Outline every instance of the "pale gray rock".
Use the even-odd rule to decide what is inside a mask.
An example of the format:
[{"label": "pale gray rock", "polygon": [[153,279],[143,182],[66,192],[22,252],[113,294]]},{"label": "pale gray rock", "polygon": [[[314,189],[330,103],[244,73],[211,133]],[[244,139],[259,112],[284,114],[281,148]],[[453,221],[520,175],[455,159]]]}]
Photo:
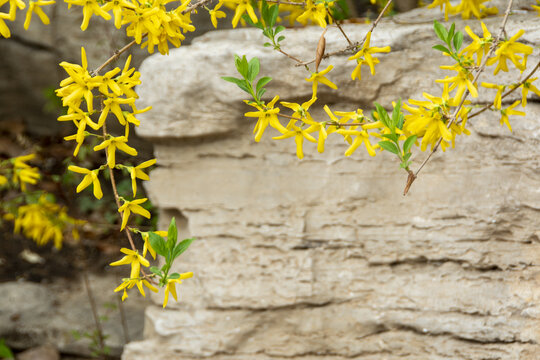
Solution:
[{"label": "pale gray rock", "polygon": [[54,346],[49,344],[30,349],[18,354],[17,356],[17,360],[60,360],[60,355],[58,351]]},{"label": "pale gray rock", "polygon": [[[195,276],[179,286],[180,301],[161,310],[162,294],[152,296],[156,304],[146,310],[145,341],[130,343],[123,353],[123,360],[162,359],[264,360],[269,359],[475,359],[534,360],[540,352],[540,279],[537,271],[540,257],[540,140],[540,100],[531,93],[525,116],[511,116],[512,132],[499,124],[500,114],[487,112],[469,120],[471,135],[457,137],[456,148],[435,154],[406,197],[401,196],[407,176],[387,152],[372,158],[361,148],[348,159],[343,154],[348,145],[330,135],[324,155],[317,153],[315,144],[305,143],[305,159],[297,160],[293,140],[272,141],[277,132],[269,129],[259,144],[253,140],[254,121],[242,115],[250,109],[241,102],[246,96],[234,85],[222,81],[219,77],[235,75],[233,54],[260,57],[262,74],[275,77],[269,86],[268,99],[278,93],[284,101],[305,101],[312,95],[305,71],[283,56],[258,45],[264,40],[258,30],[240,30],[208,34],[167,57],[152,56],[143,62],[140,106],[153,105],[153,110],[143,115],[138,134],[153,140],[159,167],[146,185],[152,201],[163,213],[162,228],[171,216],[182,219],[182,235],[198,238],[174,268],[179,272],[193,271]],[[423,92],[439,95],[442,87],[434,81],[452,73],[438,68],[449,61],[430,49],[435,42],[431,22],[410,24],[408,18],[382,22],[372,36],[372,46],[392,45],[393,52],[381,55],[376,76],[363,71],[361,82],[349,79],[353,66],[344,54],[324,61],[321,66],[335,65],[328,78],[340,86],[339,93],[321,86],[312,115],[319,120],[327,117],[317,104],[328,104],[332,110],[353,110],[361,106],[367,113],[376,101],[387,107],[396,99],[421,98]],[[321,28],[286,30],[285,50],[308,60],[314,53]],[[540,22],[530,13],[511,15],[507,30],[510,35],[525,27],[524,43],[539,44]],[[338,50],[346,45],[337,29],[327,30],[327,52]],[[362,40],[368,25],[347,25],[344,30],[354,39]],[[480,104],[490,102],[494,93],[484,92],[474,101]],[[412,168],[417,168],[427,154],[416,150]],[[495,34],[501,18],[484,20]],[[529,59],[530,69],[540,60],[538,47]],[[469,24],[478,31],[475,21],[456,20],[459,29]],[[494,82],[493,74],[485,73],[479,81]],[[504,101],[506,107],[519,97],[517,93]],[[514,73],[502,77],[513,80]]]}]

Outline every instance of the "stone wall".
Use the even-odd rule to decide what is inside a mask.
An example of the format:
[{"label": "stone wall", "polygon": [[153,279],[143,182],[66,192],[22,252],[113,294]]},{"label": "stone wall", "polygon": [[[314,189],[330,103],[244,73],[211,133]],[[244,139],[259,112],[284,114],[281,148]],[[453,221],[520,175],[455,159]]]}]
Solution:
[{"label": "stone wall", "polygon": [[[262,74],[274,76],[267,95],[280,94],[285,101],[304,101],[311,96],[310,84],[304,81],[305,71],[296,67],[285,57],[259,45],[264,41],[258,30],[248,29],[207,34],[167,57],[153,56],[142,64],[141,106],[153,105],[153,111],[145,114],[138,134],[152,140],[159,165],[146,188],[163,215],[162,224],[172,215],[181,220],[182,235],[198,237],[174,270],[195,272],[195,278],[184,281],[179,290],[181,301],[161,310],[159,294],[146,312],[145,341],[128,344],[122,359],[211,359],[215,360],[290,359],[537,359],[540,352],[540,171],[540,100],[531,93],[526,117],[512,117],[513,132],[499,125],[499,115],[487,112],[470,122],[471,135],[458,138],[456,148],[434,156],[405,198],[401,194],[407,176],[386,152],[371,158],[361,149],[349,158],[342,156],[346,147],[340,139],[330,137],[325,154],[317,154],[314,144],[305,144],[306,157],[301,161],[295,157],[294,141],[271,141],[271,130],[256,144],[251,133],[255,122],[244,117],[243,94],[232,84],[220,80],[220,76],[234,75],[233,53],[260,57]],[[430,15],[418,10],[397,21],[383,21],[372,37],[372,46],[392,45],[392,53],[381,56],[375,77],[363,70],[361,82],[349,79],[353,66],[344,55],[324,61],[321,66],[336,65],[328,77],[340,86],[340,92],[320,87],[319,100],[337,110],[370,109],[374,100],[386,106],[396,99],[420,98],[423,91],[439,95],[441,87],[433,81],[450,73],[437,67],[449,61],[430,49],[435,42]],[[314,54],[320,31],[319,27],[286,31],[285,48],[304,59]],[[525,43],[540,43],[540,23],[531,12],[510,16],[508,34],[526,28]],[[347,45],[335,27],[327,32],[328,53]],[[355,39],[362,39],[369,25],[349,25],[344,28]],[[498,30],[500,17],[486,20],[489,29]],[[528,60],[532,67],[540,60],[538,46]],[[468,24],[478,31],[476,21],[456,21],[459,29]],[[417,153],[413,159],[416,166],[427,154]],[[326,118],[320,108],[312,113],[316,118]],[[487,74],[480,81],[492,81],[494,76]],[[490,101],[486,94],[477,101]]]}]

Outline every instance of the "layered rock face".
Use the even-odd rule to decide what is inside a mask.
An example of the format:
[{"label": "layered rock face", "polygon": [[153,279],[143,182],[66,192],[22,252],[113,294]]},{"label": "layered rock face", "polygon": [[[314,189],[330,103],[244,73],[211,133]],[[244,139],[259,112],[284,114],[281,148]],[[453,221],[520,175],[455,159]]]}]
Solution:
[{"label": "layered rock face", "polygon": [[[162,213],[162,226],[173,215],[181,224],[181,236],[197,237],[174,271],[194,271],[195,277],[184,281],[179,290],[181,300],[161,310],[159,295],[154,298],[156,305],[146,309],[145,340],[127,345],[123,360],[156,359],[264,360],[269,359],[537,359],[540,352],[540,171],[540,100],[530,93],[525,117],[510,117],[513,133],[499,124],[500,114],[488,112],[470,120],[471,135],[458,137],[455,149],[434,155],[406,197],[401,196],[407,176],[387,152],[372,158],[361,148],[349,158],[342,155],[348,145],[330,135],[324,155],[316,152],[316,144],[305,143],[305,159],[297,160],[293,139],[277,141],[270,139],[278,133],[268,129],[260,143],[253,141],[253,121],[242,116],[249,108],[241,101],[245,94],[219,77],[235,75],[233,53],[260,57],[262,74],[274,76],[266,96],[280,95],[284,101],[307,101],[311,95],[311,84],[304,81],[307,73],[287,58],[259,45],[264,41],[258,30],[247,29],[210,33],[164,57],[152,56],[143,63],[140,107],[152,104],[154,110],[145,114],[137,133],[152,140],[160,167],[153,172],[147,188],[152,200]],[[355,64],[344,55],[324,60],[321,66],[335,65],[328,77],[339,86],[339,92],[321,86],[312,115],[319,120],[327,119],[320,104],[328,104],[332,110],[352,111],[359,107],[368,112],[376,101],[387,107],[396,99],[420,99],[423,91],[439,96],[442,87],[433,80],[455,75],[438,67],[452,62],[430,49],[436,42],[430,19],[420,10],[397,22],[383,21],[372,35],[371,46],[392,46],[392,53],[381,55],[375,77],[363,69],[361,82],[349,79]],[[314,55],[321,28],[287,30],[284,46],[292,55],[308,59]],[[540,42],[540,22],[531,14],[511,15],[507,31],[511,35],[521,28],[527,29],[522,41],[534,45]],[[347,46],[335,27],[327,32],[327,53]],[[369,25],[346,25],[344,30],[355,40],[363,39]],[[486,20],[488,27],[496,34],[501,18]],[[494,93],[484,92],[475,102],[492,102]],[[530,69],[540,60],[537,47],[529,59]],[[428,155],[416,150],[413,169]],[[458,29],[470,24],[479,33],[477,21],[457,22]],[[479,81],[495,82],[492,74],[487,72]],[[522,95],[516,94],[504,100],[506,107]]]}]

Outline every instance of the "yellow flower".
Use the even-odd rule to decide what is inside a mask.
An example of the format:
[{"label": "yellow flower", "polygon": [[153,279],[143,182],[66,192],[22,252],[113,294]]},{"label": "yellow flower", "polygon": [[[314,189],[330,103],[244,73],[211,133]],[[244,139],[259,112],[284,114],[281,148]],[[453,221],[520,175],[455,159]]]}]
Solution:
[{"label": "yellow flower", "polygon": [[[149,233],[147,232],[142,232],[141,234],[144,242],[143,249],[143,257],[145,257],[148,251],[150,252],[151,256],[152,256],[154,260],[156,257],[156,253],[154,249],[152,247],[149,240]],[[152,232],[162,237],[167,237],[168,233],[167,231],[156,231]]]},{"label": "yellow flower", "polygon": [[33,160],[36,156],[36,154],[28,154],[30,155],[20,156],[12,159],[13,167],[13,172],[12,181],[16,184],[20,184],[21,189],[23,192],[26,191],[26,184],[36,184],[40,177],[40,174],[38,168],[30,166],[24,162]]},{"label": "yellow flower", "polygon": [[8,180],[5,176],[1,175],[0,176],[0,187],[4,185],[8,182]]},{"label": "yellow flower", "polygon": [[193,273],[191,272],[187,272],[189,273],[181,273],[178,279],[168,279],[167,284],[165,290],[165,294],[163,304],[163,308],[165,308],[168,302],[168,298],[169,294],[170,293],[176,301],[178,301],[177,297],[176,288],[176,284],[181,284],[182,282],[181,280],[193,277]]},{"label": "yellow flower", "polygon": [[83,6],[83,21],[81,25],[81,30],[85,31],[87,29],[90,19],[94,14],[100,16],[106,20],[111,20],[111,15],[102,9],[99,5],[98,0],[63,0],[70,5],[68,6],[74,5]]},{"label": "yellow flower", "polygon": [[8,26],[6,25],[4,20],[9,19],[9,15],[8,14],[0,13],[0,35],[4,37],[5,38],[9,38],[11,35],[11,33]]},{"label": "yellow flower", "polygon": [[25,236],[35,241],[38,245],[42,246],[53,240],[55,248],[59,249],[62,247],[63,235],[63,231],[69,224],[76,225],[82,222],[68,216],[66,208],[48,200],[46,196],[41,196],[36,203],[19,206],[15,215],[10,219],[14,221],[14,233],[20,233],[22,231]]},{"label": "yellow flower", "polygon": [[325,70],[318,72],[312,73],[311,77],[304,79],[309,82],[313,82],[312,87],[312,93],[313,91],[312,98],[316,97],[317,93],[318,82],[319,83],[321,83],[333,89],[337,89],[337,86],[326,78],[324,75],[328,73],[333,69],[333,65],[329,65]]},{"label": "yellow flower", "polygon": [[257,23],[258,19],[251,4],[251,0],[234,0],[234,1],[237,5],[235,12],[235,14],[233,18],[232,23],[233,28],[237,27],[238,22],[241,18],[243,14],[247,11],[248,14],[253,23]]},{"label": "yellow flower", "polygon": [[445,21],[448,21],[448,13],[449,11],[452,7],[449,0],[434,0],[429,6],[428,4],[428,8],[435,8],[436,6],[440,6],[439,7],[442,12],[444,6],[444,11]]},{"label": "yellow flower", "polygon": [[269,125],[282,133],[288,130],[278,121],[277,115],[281,109],[277,108],[274,108],[275,104],[279,98],[279,96],[275,96],[267,105],[260,106],[252,103],[247,103],[258,109],[258,111],[252,112],[248,112],[244,114],[247,117],[257,117],[258,119],[255,127],[253,133],[257,135],[255,135],[255,141],[259,142],[267,126]]},{"label": "yellow flower", "polygon": [[[8,17],[4,17],[10,21],[14,21],[16,18],[16,13],[17,9],[22,10],[26,7],[26,4],[21,0],[9,0],[9,5],[10,7]],[[6,1],[2,1],[1,4],[5,4]]]},{"label": "yellow flower", "polygon": [[[538,79],[536,76],[535,78],[531,78],[526,81],[521,85],[522,91],[522,98],[521,103],[522,101],[522,105],[524,108],[527,104],[527,95],[529,91],[531,91],[540,97],[540,91],[536,86],[532,84],[534,81]],[[515,88],[515,84],[510,87]]]},{"label": "yellow flower", "polygon": [[461,13],[463,19],[470,19],[471,14],[478,18],[482,17],[489,14],[497,14],[498,12],[497,7],[488,8],[481,3],[485,2],[490,0],[461,0],[461,3],[454,8],[453,6],[450,10],[452,14],[456,14]]},{"label": "yellow flower", "polygon": [[225,18],[226,16],[225,12],[221,11],[218,11],[218,10],[223,4],[224,3],[220,1],[214,8],[213,10],[209,10],[209,14],[211,18],[211,21],[215,29],[216,27],[217,29],[217,23],[218,23],[217,19],[220,18]]},{"label": "yellow flower", "polygon": [[121,108],[121,104],[122,105],[130,104],[128,105],[134,105],[136,99],[134,98],[109,97],[102,102],[104,106],[101,114],[98,120],[98,123],[100,127],[104,124],[109,113],[109,111],[115,115],[118,120],[120,124],[125,125],[126,121],[124,117],[123,112]]},{"label": "yellow flower", "polygon": [[476,64],[480,65],[483,56],[487,55],[492,44],[494,40],[487,28],[485,24],[482,21],[481,24],[483,31],[483,38],[479,38],[476,34],[474,34],[469,26],[464,27],[467,33],[473,40],[468,46],[463,49],[460,54],[469,57],[476,53]]},{"label": "yellow flower", "polygon": [[29,3],[29,8],[28,8],[24,24],[24,28],[26,31],[29,27],[32,15],[33,12],[37,14],[40,18],[43,24],[48,25],[50,22],[47,16],[39,6],[45,6],[50,5],[56,2],[53,0],[46,1],[42,0],[34,1],[31,0]]},{"label": "yellow flower", "polygon": [[101,9],[106,12],[113,10],[114,19],[114,24],[117,29],[121,28],[122,12],[126,9],[136,9],[135,5],[129,1],[125,0],[113,0],[105,3],[105,4]]},{"label": "yellow flower", "polygon": [[117,287],[114,291],[114,292],[123,291],[122,301],[123,301],[128,297],[127,293],[127,289],[133,288],[136,284],[139,291],[145,298],[145,292],[143,286],[144,285],[145,286],[152,291],[157,293],[158,289],[151,285],[147,280],[139,278],[135,279],[124,279],[123,283]]},{"label": "yellow flower", "polygon": [[309,101],[305,102],[300,105],[296,103],[292,103],[281,101],[280,103],[284,106],[289,108],[294,111],[293,116],[296,116],[303,120],[307,120],[313,122],[315,121],[313,119],[307,110],[309,109],[309,108],[317,99],[316,97],[312,97]]},{"label": "yellow flower", "polygon": [[127,168],[130,173],[132,181],[132,186],[133,194],[134,198],[136,196],[137,188],[137,184],[136,179],[138,178],[142,180],[149,180],[149,176],[142,171],[142,169],[149,167],[155,164],[156,163],[156,159],[151,159],[137,166],[133,167],[127,167]]},{"label": "yellow flower", "polygon": [[124,248],[120,248],[122,253],[127,254],[123,258],[117,261],[113,262],[108,265],[113,266],[117,266],[130,264],[131,266],[130,279],[138,279],[140,272],[140,266],[142,265],[146,267],[150,266],[149,261],[145,259],[145,258],[138,254],[138,252],[130,249]]},{"label": "yellow flower", "polygon": [[501,109],[502,105],[502,94],[504,91],[506,87],[506,85],[500,85],[489,83],[483,82],[482,81],[481,86],[488,88],[495,89],[497,89],[497,93],[496,93],[494,101],[494,105],[495,109]]},{"label": "yellow flower", "polygon": [[463,66],[459,63],[455,64],[450,66],[440,66],[441,70],[442,69],[452,70],[457,72],[456,76],[452,77],[446,77],[443,79],[437,79],[436,82],[441,83],[449,84],[449,90],[457,89],[456,93],[454,97],[455,101],[459,102],[467,89],[468,89],[472,97],[478,97],[478,94],[476,84],[471,83],[474,78],[472,74],[469,69]]},{"label": "yellow flower", "polygon": [[305,6],[304,13],[297,17],[297,21],[304,25],[306,25],[309,19],[313,23],[315,23],[324,28],[326,28],[327,24],[326,20],[327,16],[327,11],[325,7],[324,3],[314,4],[313,0],[308,0]]},{"label": "yellow flower", "polygon": [[148,198],[141,198],[143,199],[138,199],[131,201],[124,200],[123,205],[117,211],[122,213],[122,223],[120,231],[124,229],[130,216],[131,212],[135,213],[147,218],[150,218],[150,212],[142,207],[141,208],[140,204],[145,202]]},{"label": "yellow flower", "polygon": [[[490,66],[497,63],[496,69],[494,71],[495,75],[501,70],[508,72],[508,69],[506,61],[509,60],[514,64],[516,68],[523,72],[526,67],[526,63],[528,55],[532,54],[533,48],[529,46],[515,41],[524,34],[525,30],[520,30],[507,41],[502,41],[495,52],[495,56],[487,61],[487,65]],[[523,54],[523,58],[516,54],[521,53]],[[519,62],[523,59],[522,63]]]},{"label": "yellow flower", "polygon": [[107,163],[110,168],[114,168],[116,164],[115,159],[115,153],[117,148],[128,154],[132,156],[137,156],[137,150],[131,147],[126,144],[127,139],[124,135],[119,137],[112,137],[104,141],[100,144],[94,147],[94,151],[101,150],[107,148]]},{"label": "yellow flower", "polygon": [[372,146],[369,139],[369,134],[364,130],[361,131],[357,130],[353,130],[339,129],[335,131],[344,136],[356,136],[349,147],[345,152],[345,156],[350,156],[363,142],[370,156],[376,156],[375,147]]},{"label": "yellow flower", "polygon": [[68,167],[68,170],[78,173],[85,174],[85,176],[81,182],[77,187],[76,191],[79,193],[91,184],[93,185],[93,194],[97,199],[101,199],[103,195],[98,177],[99,173],[99,169],[92,170],[72,165]]},{"label": "yellow flower", "polygon": [[352,72],[351,76],[353,80],[358,77],[360,81],[360,69],[362,64],[366,63],[369,67],[372,75],[375,75],[375,64],[379,63],[379,59],[371,57],[371,54],[378,53],[385,53],[390,52],[391,49],[390,46],[381,47],[370,47],[371,32],[369,32],[366,37],[366,39],[360,51],[359,51],[347,60],[356,60],[357,64],[356,68]]},{"label": "yellow flower", "polygon": [[291,123],[290,126],[291,129],[286,131],[283,135],[272,138],[276,140],[289,138],[294,137],[296,145],[296,154],[299,159],[303,159],[304,156],[303,151],[303,144],[304,138],[312,142],[317,143],[317,140],[310,135],[310,131],[311,132],[315,130],[311,127],[307,129],[303,129]]},{"label": "yellow flower", "polygon": [[60,64],[68,74],[69,77],[61,81],[60,84],[61,88],[56,90],[57,95],[62,98],[62,105],[69,107],[68,113],[79,109],[83,99],[86,101],[87,111],[93,113],[93,96],[92,89],[100,86],[100,77],[93,78],[89,73],[87,69],[87,61],[85,49],[82,46],[81,51],[81,61],[82,65],[73,64],[65,62],[61,62]]},{"label": "yellow flower", "polygon": [[508,108],[500,110],[502,116],[500,122],[501,125],[506,124],[510,131],[512,132],[512,130],[508,117],[510,115],[514,115],[525,116],[525,113],[521,111],[514,110],[515,107],[519,105],[520,101],[521,100],[516,100],[513,104],[508,107]]}]

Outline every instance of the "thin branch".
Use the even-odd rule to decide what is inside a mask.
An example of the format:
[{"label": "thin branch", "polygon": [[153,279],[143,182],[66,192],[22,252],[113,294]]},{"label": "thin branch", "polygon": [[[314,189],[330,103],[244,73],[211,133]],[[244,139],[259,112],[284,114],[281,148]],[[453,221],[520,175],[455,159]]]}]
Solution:
[{"label": "thin branch", "polygon": [[[98,75],[101,70],[111,63],[117,60],[119,56],[129,49],[132,46],[136,43],[136,40],[133,40],[122,48],[114,53],[114,55],[112,56],[107,60],[100,66],[95,70],[92,73],[93,77],[94,76]],[[147,34],[143,34],[143,38],[147,36]]]},{"label": "thin branch", "polygon": [[[475,85],[480,75],[485,69],[488,60],[491,56],[497,47],[504,32],[504,29],[512,6],[513,0],[509,0],[508,4],[503,20],[501,24],[500,30],[495,40],[492,44],[488,53],[484,58],[481,65],[477,71],[473,79],[472,83]],[[443,139],[441,136],[426,158],[421,164],[412,177],[410,173],[404,193],[406,196],[410,187],[422,169],[427,163],[431,159],[432,155],[436,152],[441,143]],[[469,94],[469,90],[467,89],[462,97],[459,105],[454,112],[450,120],[447,125],[447,128],[450,128],[455,121],[465,101]]]},{"label": "thin branch", "polygon": [[[501,96],[501,100],[505,98],[515,91],[532,77],[532,76],[540,67],[540,60],[537,64],[529,74],[522,81],[515,85],[512,85],[512,88]],[[489,109],[493,106],[493,103],[490,103],[482,108],[482,109],[468,116],[468,120],[469,119],[478,115]]]},{"label": "thin branch", "polygon": [[[352,44],[341,50],[325,54],[322,58],[324,59],[328,58],[332,56],[343,54],[353,50],[361,46],[365,42],[367,38],[367,34],[373,31],[392,2],[394,0],[389,0],[374,22],[364,38],[361,42],[357,42]],[[315,62],[317,60],[313,58],[313,60],[305,62],[299,63],[295,66],[305,66]]]},{"label": "thin branch", "polygon": [[330,17],[335,23],[338,28],[347,41],[349,45],[350,46],[354,46],[354,45],[346,34],[343,29],[339,23],[333,16],[330,11],[328,13]]}]

